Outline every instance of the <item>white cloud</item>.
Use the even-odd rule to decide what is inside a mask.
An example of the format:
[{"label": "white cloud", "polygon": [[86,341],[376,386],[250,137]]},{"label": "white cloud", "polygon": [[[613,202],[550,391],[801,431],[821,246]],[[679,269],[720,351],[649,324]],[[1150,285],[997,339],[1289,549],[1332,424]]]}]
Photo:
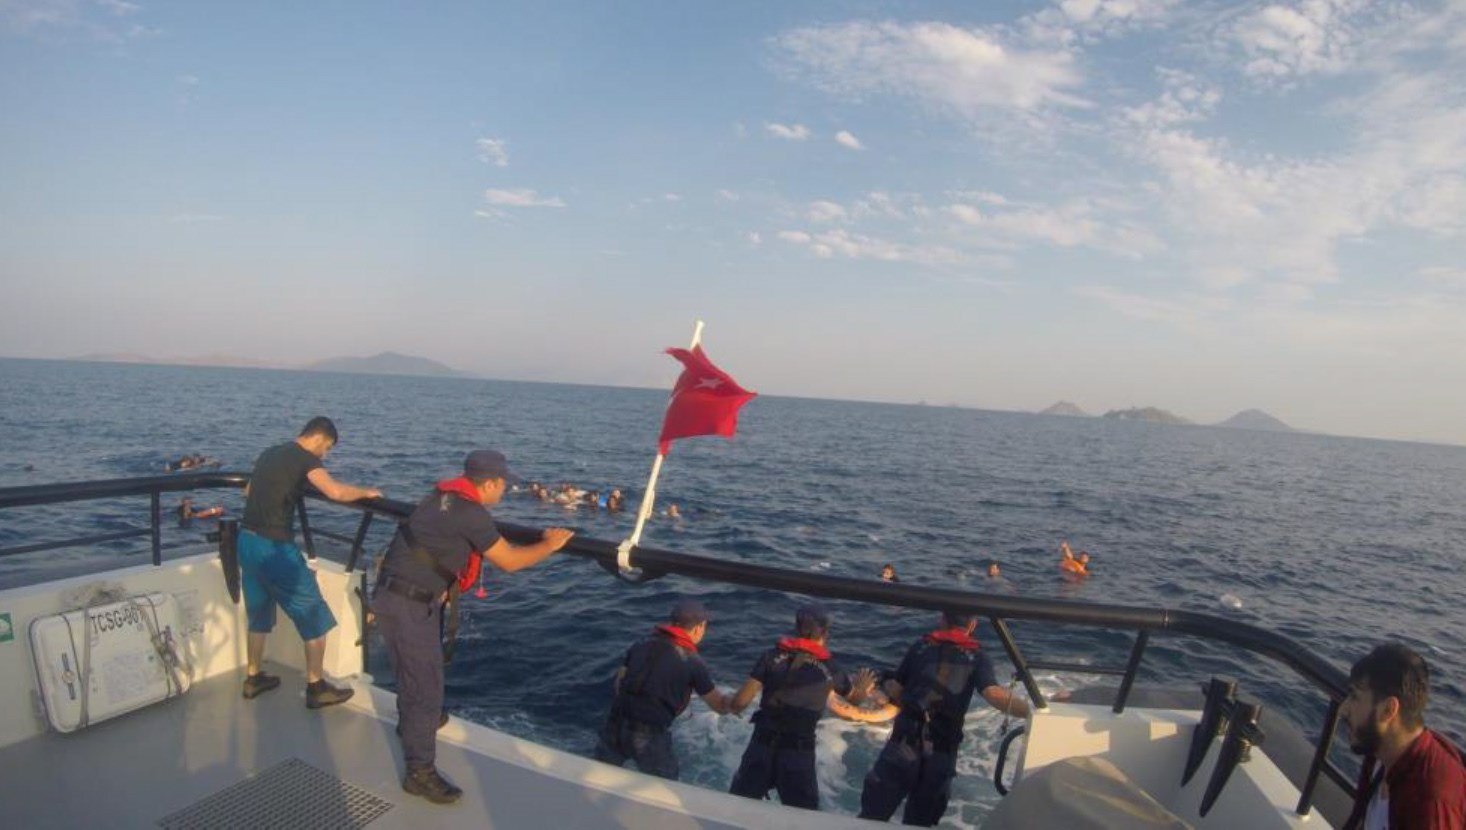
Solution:
[{"label": "white cloud", "polygon": [[963,29],[945,23],[853,22],[796,29],[773,38],[772,43],[788,61],[791,71],[831,93],[858,98],[878,93],[907,98],[971,119],[990,111],[1009,110],[1032,111],[1050,107],[1079,107],[1086,103],[1073,93],[1083,82],[1073,54],[1063,49],[1024,49],[1006,42],[1000,32],[982,29]]},{"label": "white cloud", "polygon": [[673,203],[682,201],[682,195],[675,193],[669,192],[663,194],[662,198],[664,201]]},{"label": "white cloud", "polygon": [[1349,17],[1366,4],[1357,0],[1304,0],[1292,5],[1269,5],[1243,17],[1235,25],[1231,34],[1247,59],[1242,71],[1251,76],[1281,78],[1297,75],[1338,72],[1347,66],[1355,46],[1355,33]]},{"label": "white cloud", "polygon": [[1117,212],[1114,207],[1086,199],[1074,199],[1054,208],[1027,206],[992,206],[986,212],[964,202],[948,205],[945,211],[965,225],[977,229],[987,243],[1008,246],[1035,243],[1049,244],[1065,248],[1085,247],[1135,259],[1163,250],[1164,244],[1149,230],[1132,222],[1105,218],[1103,214]]},{"label": "white cloud", "polygon": [[834,140],[841,145],[853,150],[863,150],[864,147],[857,137],[847,131],[842,130],[836,133]]},{"label": "white cloud", "polygon": [[475,143],[477,156],[481,161],[500,167],[508,167],[508,161],[507,140],[492,138],[478,138]]},{"label": "white cloud", "polygon": [[143,9],[140,5],[122,0],[95,0],[88,2],[81,0],[0,0],[0,20],[13,32],[30,35],[61,34],[71,35],[76,34],[102,41],[116,43],[160,34],[159,29],[141,24],[124,22],[122,18],[129,18]]},{"label": "white cloud", "polygon": [[717,197],[722,200],[732,202],[736,202],[740,200],[740,194],[734,191],[726,189],[719,189],[716,193]]},{"label": "white cloud", "polygon": [[812,132],[806,127],[800,124],[788,125],[776,123],[766,123],[765,128],[768,134],[782,139],[794,141],[803,141],[809,138]]},{"label": "white cloud", "polygon": [[1019,22],[1018,27],[1030,42],[1070,45],[1082,40],[1087,41],[1124,34],[1132,30],[1156,26],[1166,22],[1174,8],[1179,5],[1178,0],[1060,0],[1054,5],[1027,16]]},{"label": "white cloud", "polygon": [[491,205],[503,207],[539,207],[562,208],[566,206],[563,200],[557,197],[542,196],[534,189],[487,189],[483,194],[485,201]]},{"label": "white cloud", "polygon": [[825,224],[843,221],[848,218],[848,213],[842,205],[829,201],[820,200],[810,203],[806,217],[813,223]]},{"label": "white cloud", "polygon": [[1148,321],[1192,325],[1212,314],[1225,310],[1228,306],[1227,301],[1209,297],[1193,297],[1176,300],[1144,295],[1105,285],[1083,285],[1074,289],[1074,294],[1098,301],[1125,316]]},{"label": "white cloud", "polygon": [[762,235],[756,231],[746,232],[745,237],[746,241],[752,246],[760,246],[763,241]]},{"label": "white cloud", "polygon": [[1417,273],[1425,279],[1444,284],[1462,287],[1466,287],[1466,267],[1458,266],[1428,266],[1419,269]]},{"label": "white cloud", "polygon": [[957,250],[942,245],[911,245],[837,229],[813,234],[802,231],[781,231],[778,236],[783,241],[806,246],[817,258],[841,257],[854,260],[873,260],[891,262],[908,262],[926,265],[945,265],[963,262],[967,258]]}]

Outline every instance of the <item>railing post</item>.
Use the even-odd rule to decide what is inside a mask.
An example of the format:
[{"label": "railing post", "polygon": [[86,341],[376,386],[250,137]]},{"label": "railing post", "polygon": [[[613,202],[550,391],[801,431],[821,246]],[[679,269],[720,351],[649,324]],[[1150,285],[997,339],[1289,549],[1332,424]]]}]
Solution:
[{"label": "railing post", "polygon": [[220,520],[219,554],[227,589],[233,604],[239,605],[241,592],[241,577],[237,552],[238,520],[227,518]]},{"label": "railing post", "polygon": [[314,560],[316,556],[309,520],[307,512],[305,499],[302,496],[297,503],[297,508],[300,520],[303,546],[307,555],[308,559]]},{"label": "railing post", "polygon": [[1037,710],[1044,710],[1048,709],[1046,700],[1039,689],[1025,660],[1019,650],[1004,619],[997,617],[991,617],[990,622],[1000,639]]},{"label": "railing post", "polygon": [[366,535],[373,519],[374,513],[368,509],[363,512],[363,517],[358,527],[346,565],[346,572],[349,573],[353,571],[360,560]]},{"label": "railing post", "polygon": [[160,566],[162,562],[161,517],[161,492],[155,489],[150,492],[151,522],[151,545],[153,566]]},{"label": "railing post", "polygon": [[1318,778],[1322,771],[1332,744],[1340,715],[1342,700],[1332,699],[1325,719],[1323,734],[1320,736],[1315,754],[1310,766],[1308,774],[1301,789],[1300,799],[1295,811],[1300,816],[1307,815],[1311,808],[1313,794]]},{"label": "railing post", "polygon": [[1150,633],[1148,629],[1142,629],[1138,633],[1129,658],[1112,710],[1116,714],[1122,713],[1135,679]]}]

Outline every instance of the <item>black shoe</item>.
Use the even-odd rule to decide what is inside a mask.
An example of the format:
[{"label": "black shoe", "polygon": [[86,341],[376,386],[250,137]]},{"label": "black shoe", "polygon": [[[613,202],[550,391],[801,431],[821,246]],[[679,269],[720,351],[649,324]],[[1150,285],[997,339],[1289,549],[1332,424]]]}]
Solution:
[{"label": "black shoe", "polygon": [[354,689],[347,687],[335,687],[323,679],[307,685],[306,698],[306,707],[312,709],[317,709],[342,703],[350,699],[354,693]]},{"label": "black shoe", "polygon": [[432,767],[424,769],[409,770],[402,783],[402,787],[405,792],[423,797],[434,803],[445,804],[456,802],[462,796],[462,790],[446,780]]},{"label": "black shoe", "polygon": [[243,684],[242,692],[244,699],[252,699],[279,686],[281,681],[279,677],[270,675],[262,671],[256,674],[248,675]]},{"label": "black shoe", "polygon": [[[441,712],[437,729],[440,730],[449,723],[450,717],[447,712]],[[396,727],[396,732],[399,736],[402,734],[402,730],[400,722]]]}]

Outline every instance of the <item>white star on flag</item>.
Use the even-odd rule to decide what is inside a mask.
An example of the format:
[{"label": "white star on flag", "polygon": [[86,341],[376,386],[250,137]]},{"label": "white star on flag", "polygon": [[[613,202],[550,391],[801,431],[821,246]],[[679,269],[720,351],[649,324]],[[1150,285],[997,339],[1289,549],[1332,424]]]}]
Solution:
[{"label": "white star on flag", "polygon": [[723,381],[715,377],[705,377],[700,379],[695,389],[711,389],[715,390],[722,385]]}]

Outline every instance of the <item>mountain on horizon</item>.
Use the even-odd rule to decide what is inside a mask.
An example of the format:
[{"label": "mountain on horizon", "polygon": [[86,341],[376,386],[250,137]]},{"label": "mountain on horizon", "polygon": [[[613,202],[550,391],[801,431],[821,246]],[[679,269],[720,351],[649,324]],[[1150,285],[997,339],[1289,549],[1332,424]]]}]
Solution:
[{"label": "mountain on horizon", "polygon": [[1067,401],[1060,401],[1041,411],[1037,414],[1079,417],[1089,417],[1089,413],[1086,412],[1074,403]]},{"label": "mountain on horizon", "polygon": [[475,377],[473,374],[455,369],[444,364],[427,358],[397,353],[388,351],[367,357],[344,356],[319,360],[302,367],[306,371],[325,371],[362,374],[379,374],[436,377]]},{"label": "mountain on horizon", "polygon": [[1189,425],[1193,422],[1165,410],[1154,407],[1135,407],[1126,409],[1108,411],[1101,417],[1117,420],[1134,420],[1181,425]]},{"label": "mountain on horizon", "polygon": [[1297,430],[1268,413],[1258,409],[1247,409],[1217,424],[1218,427],[1267,431],[1292,432]]}]

